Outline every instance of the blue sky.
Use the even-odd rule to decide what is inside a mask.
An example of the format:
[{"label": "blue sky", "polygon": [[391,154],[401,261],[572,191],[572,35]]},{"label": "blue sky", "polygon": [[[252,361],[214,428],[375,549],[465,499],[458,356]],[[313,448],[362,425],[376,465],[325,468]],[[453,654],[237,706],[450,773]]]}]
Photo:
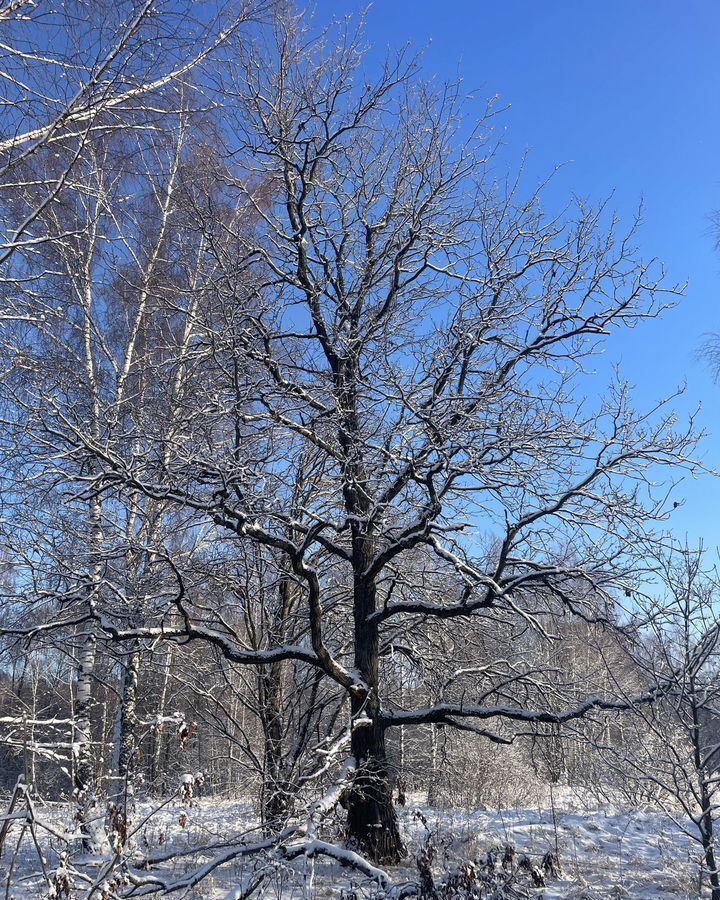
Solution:
[{"label": "blue sky", "polygon": [[[408,41],[424,53],[423,74],[443,80],[462,75],[468,91],[485,98],[499,93],[502,106],[510,105],[495,126],[503,138],[505,163],[513,166],[527,149],[531,151],[529,173],[534,179],[548,174],[556,164],[568,163],[552,187],[557,201],[574,193],[598,201],[613,193],[613,206],[628,220],[643,198],[645,223],[638,240],[643,256],[663,259],[670,281],[689,282],[684,301],[661,320],[614,340],[607,353],[636,386],[637,406],[648,405],[686,381],[686,398],[678,405],[682,412],[702,403],[701,423],[710,433],[702,449],[706,463],[720,469],[720,389],[697,354],[707,333],[720,330],[720,253],[715,251],[710,216],[720,208],[720,0],[422,0],[379,0],[369,9],[366,32],[375,57]],[[708,476],[681,486],[678,495],[685,503],[673,516],[672,526],[679,536],[704,537],[709,545],[720,545],[720,480]],[[314,5],[320,22],[367,8],[354,0],[320,0]]]}]

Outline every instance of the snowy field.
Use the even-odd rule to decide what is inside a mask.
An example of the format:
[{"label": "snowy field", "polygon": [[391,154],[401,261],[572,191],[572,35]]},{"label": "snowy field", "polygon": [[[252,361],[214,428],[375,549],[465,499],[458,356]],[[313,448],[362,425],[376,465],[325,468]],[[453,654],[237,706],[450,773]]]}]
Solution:
[{"label": "snowy field", "polygon": [[[697,898],[701,895],[698,889],[698,868],[694,858],[697,848],[667,816],[656,812],[619,811],[604,805],[589,814],[562,806],[553,813],[547,809],[520,809],[473,811],[425,811],[431,826],[436,823],[441,833],[454,837],[452,849],[461,857],[475,859],[491,845],[500,846],[511,843],[538,865],[547,851],[557,849],[563,872],[559,879],[548,879],[548,886],[530,894],[548,900],[604,900],[608,898],[629,898],[647,900],[655,898]],[[421,837],[414,828],[415,841]]]},{"label": "snowy field", "polygon": [[[690,898],[702,897],[698,885],[697,848],[668,817],[657,812],[615,809],[605,805],[581,812],[576,801],[557,803],[555,810],[536,808],[467,811],[432,809],[411,799],[399,812],[409,852],[407,864],[387,869],[395,885],[419,880],[414,858],[430,832],[435,850],[432,869],[436,877],[468,861],[483,860],[494,847],[500,855],[508,843],[517,849],[516,863],[525,853],[537,867],[546,853],[557,849],[562,868],[562,876],[548,879],[546,887],[534,888],[524,882],[518,895],[549,900],[594,900]],[[173,800],[135,831],[131,855],[137,874],[158,876],[178,882],[226,851],[228,845],[259,840],[250,804],[205,798],[189,809]],[[290,862],[264,857],[238,858],[212,871],[198,884],[187,883],[174,895],[192,898],[239,898],[251,883],[259,883],[253,898],[339,898],[354,900],[381,896],[372,881],[323,857],[310,862],[303,857]],[[0,891],[10,898],[48,897],[48,892],[31,836],[26,832],[18,848],[21,824],[14,822],[0,864]],[[58,835],[71,833],[71,817],[68,807],[40,807],[37,816]],[[99,861],[89,861],[75,873],[71,896],[86,896],[88,884],[101,884]],[[57,870],[60,840],[45,829],[39,831],[49,874]],[[12,867],[11,888],[5,893],[8,870]],[[100,898],[103,890],[96,888],[92,895]],[[322,837],[334,838],[330,828]],[[212,852],[198,850],[214,844]]]}]

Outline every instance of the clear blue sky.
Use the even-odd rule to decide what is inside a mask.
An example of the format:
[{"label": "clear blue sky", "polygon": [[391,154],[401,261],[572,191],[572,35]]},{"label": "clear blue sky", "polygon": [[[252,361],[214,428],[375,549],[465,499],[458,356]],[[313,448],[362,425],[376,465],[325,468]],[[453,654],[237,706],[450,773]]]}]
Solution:
[{"label": "clear blue sky", "polygon": [[[661,257],[672,281],[689,282],[685,300],[665,317],[614,342],[609,352],[636,387],[637,406],[650,403],[687,381],[686,410],[702,402],[701,424],[710,432],[703,449],[706,463],[720,469],[720,389],[697,354],[707,332],[720,331],[720,253],[715,251],[709,216],[720,207],[720,0],[397,0],[377,0],[369,10],[366,33],[376,55],[408,41],[424,53],[424,74],[446,80],[461,74],[468,90],[489,98],[497,93],[509,108],[495,127],[504,131],[505,159],[517,161],[526,149],[532,150],[530,172],[545,176],[556,164],[572,161],[560,175],[554,191],[601,200],[614,191],[613,204],[623,216],[629,216],[643,197],[645,222],[639,241],[644,257]],[[677,495],[686,502],[673,516],[672,526],[680,536],[704,537],[711,546],[720,545],[720,479],[707,477],[682,485]],[[361,11],[366,5],[354,0],[321,0],[314,4],[319,22]]]}]

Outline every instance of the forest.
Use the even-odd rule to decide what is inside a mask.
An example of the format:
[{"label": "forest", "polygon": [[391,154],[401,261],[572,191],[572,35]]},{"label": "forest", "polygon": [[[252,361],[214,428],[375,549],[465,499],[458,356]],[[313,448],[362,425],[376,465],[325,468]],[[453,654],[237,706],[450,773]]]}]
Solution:
[{"label": "forest", "polygon": [[[552,176],[538,183],[499,159],[496,101],[471,98],[462,82],[435,79],[411,46],[370,51],[362,12],[328,21],[286,2],[154,0],[0,0],[0,889],[6,899],[109,900],[144,896],[460,900],[720,897],[717,837],[720,781],[720,580],[714,549],[672,528],[683,479],[714,470],[700,426],[675,394],[643,404],[619,368],[597,379],[594,362],[617,340],[634,341],[682,300],[683,286],[640,249],[641,220],[569,193],[558,208]],[[720,356],[712,340],[698,349],[711,370]]]}]

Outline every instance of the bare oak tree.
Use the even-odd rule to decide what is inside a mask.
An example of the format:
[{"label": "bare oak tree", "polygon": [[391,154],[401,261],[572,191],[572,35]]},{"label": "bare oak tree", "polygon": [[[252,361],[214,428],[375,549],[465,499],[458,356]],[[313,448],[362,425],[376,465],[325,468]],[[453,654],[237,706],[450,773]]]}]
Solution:
[{"label": "bare oak tree", "polygon": [[[668,404],[637,413],[624,383],[614,380],[602,395],[581,400],[585,369],[608,335],[657,315],[676,297],[657,263],[641,261],[634,247],[635,224],[625,233],[608,210],[577,202],[558,214],[544,211],[541,188],[525,194],[521,181],[495,180],[489,136],[492,108],[473,125],[465,114],[460,85],[426,85],[406,54],[390,57],[374,76],[364,70],[361,35],[343,28],[317,39],[298,18],[286,15],[238,46],[212,79],[223,103],[190,116],[182,110],[136,150],[148,207],[132,206],[109,158],[94,150],[94,190],[82,187],[84,224],[53,229],[51,266],[41,252],[16,257],[33,268],[16,306],[29,331],[22,352],[31,358],[40,338],[70,332],[73,358],[86,365],[79,339],[84,330],[102,370],[102,407],[90,417],[46,373],[28,394],[20,384],[12,401],[44,436],[39,465],[103,511],[157,508],[173,528],[228,555],[271,559],[289,598],[260,642],[252,641],[242,617],[247,598],[209,591],[197,576],[200,554],[175,551],[164,528],[147,541],[159,589],[139,607],[113,601],[123,595],[111,566],[97,571],[89,596],[87,574],[71,572],[56,627],[75,622],[125,646],[162,640],[210,645],[233,665],[258,667],[271,715],[283,664],[303,666],[345,699],[350,725],[326,758],[348,744],[337,786],[302,824],[282,829],[275,839],[289,855],[341,852],[316,838],[315,825],[338,801],[347,808],[347,838],[373,862],[395,863],[405,852],[393,803],[394,766],[385,741],[390,730],[433,725],[469,730],[504,743],[531,726],[560,724],[628,702],[611,695],[563,693],[548,672],[516,662],[486,666],[480,637],[476,665],[449,665],[442,689],[418,707],[397,691],[393,654],[410,659],[438,648],[444,628],[475,635],[489,622],[518,622],[541,634],[562,614],[611,623],[615,601],[631,589],[649,535],[665,514],[665,491],[653,492],[658,466],[689,465],[695,439],[691,427],[678,429]],[[88,264],[88,234],[101,221],[105,230],[93,263],[56,273],[58,259],[77,249]],[[63,306],[47,311],[54,323],[36,325],[45,285],[60,277]],[[276,723],[267,720],[269,750],[277,741]],[[650,678],[643,699],[652,700],[658,688]],[[101,300],[94,316],[83,291]],[[119,323],[106,312],[125,308]]]}]

